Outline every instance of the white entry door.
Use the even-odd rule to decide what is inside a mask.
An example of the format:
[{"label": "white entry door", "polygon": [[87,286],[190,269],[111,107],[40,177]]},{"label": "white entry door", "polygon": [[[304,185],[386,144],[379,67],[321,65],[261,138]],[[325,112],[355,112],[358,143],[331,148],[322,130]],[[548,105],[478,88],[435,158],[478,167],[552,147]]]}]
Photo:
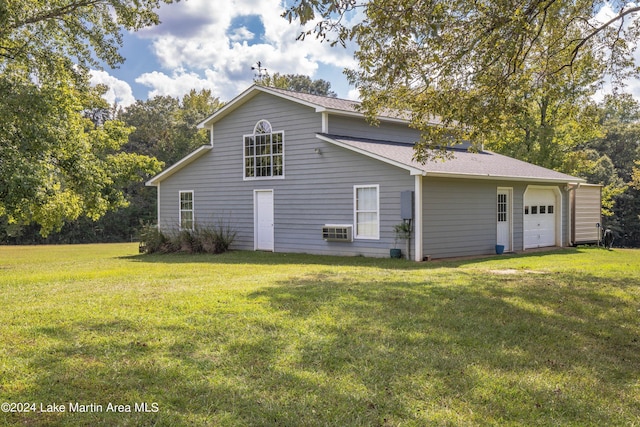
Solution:
[{"label": "white entry door", "polygon": [[274,213],[273,190],[255,190],[254,195],[254,245],[256,250],[274,251]]},{"label": "white entry door", "polygon": [[506,252],[511,251],[511,239],[512,241],[511,232],[511,197],[512,189],[498,189],[497,198],[497,245],[504,245],[504,251]]}]

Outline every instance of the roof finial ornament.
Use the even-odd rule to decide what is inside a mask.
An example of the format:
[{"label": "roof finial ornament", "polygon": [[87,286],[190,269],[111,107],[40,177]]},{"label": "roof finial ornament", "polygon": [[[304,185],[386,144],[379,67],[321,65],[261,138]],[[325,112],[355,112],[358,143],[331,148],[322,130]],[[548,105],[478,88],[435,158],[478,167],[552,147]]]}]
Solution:
[{"label": "roof finial ornament", "polygon": [[254,75],[257,79],[261,80],[263,77],[263,72],[265,76],[267,73],[267,69],[264,67],[262,67],[262,62],[258,61],[255,65],[251,67],[251,70],[256,71],[258,73]]}]

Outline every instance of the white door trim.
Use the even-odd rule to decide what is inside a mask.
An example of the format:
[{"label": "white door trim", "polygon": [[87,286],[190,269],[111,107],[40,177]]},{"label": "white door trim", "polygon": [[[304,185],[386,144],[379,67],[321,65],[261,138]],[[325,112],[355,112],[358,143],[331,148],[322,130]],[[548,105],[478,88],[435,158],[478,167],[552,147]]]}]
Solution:
[{"label": "white door trim", "polygon": [[[274,251],[274,204],[273,189],[262,189],[258,190],[254,190],[254,250]],[[269,204],[262,206],[260,200],[263,195],[270,195]]]}]

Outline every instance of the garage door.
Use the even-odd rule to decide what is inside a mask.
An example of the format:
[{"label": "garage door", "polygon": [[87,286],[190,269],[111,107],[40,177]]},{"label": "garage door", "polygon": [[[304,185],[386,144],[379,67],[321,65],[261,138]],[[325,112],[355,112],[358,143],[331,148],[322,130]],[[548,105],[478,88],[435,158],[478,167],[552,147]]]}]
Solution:
[{"label": "garage door", "polygon": [[556,215],[558,215],[558,210],[556,204],[556,197],[554,191],[549,189],[537,189],[529,188],[525,195],[524,218],[524,249],[553,246],[556,246]]}]

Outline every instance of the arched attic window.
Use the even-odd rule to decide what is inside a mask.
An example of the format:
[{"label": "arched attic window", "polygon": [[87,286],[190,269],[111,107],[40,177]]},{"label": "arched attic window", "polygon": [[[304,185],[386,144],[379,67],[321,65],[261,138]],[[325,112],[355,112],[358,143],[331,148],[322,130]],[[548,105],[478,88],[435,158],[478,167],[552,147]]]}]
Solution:
[{"label": "arched attic window", "polygon": [[244,179],[284,178],[284,131],[274,132],[270,123],[266,120],[259,120],[254,127],[253,134],[248,135],[244,135]]},{"label": "arched attic window", "polygon": [[256,123],[256,124],[254,128],[254,135],[257,134],[263,134],[272,133],[272,128],[270,123],[266,120],[261,120]]}]

